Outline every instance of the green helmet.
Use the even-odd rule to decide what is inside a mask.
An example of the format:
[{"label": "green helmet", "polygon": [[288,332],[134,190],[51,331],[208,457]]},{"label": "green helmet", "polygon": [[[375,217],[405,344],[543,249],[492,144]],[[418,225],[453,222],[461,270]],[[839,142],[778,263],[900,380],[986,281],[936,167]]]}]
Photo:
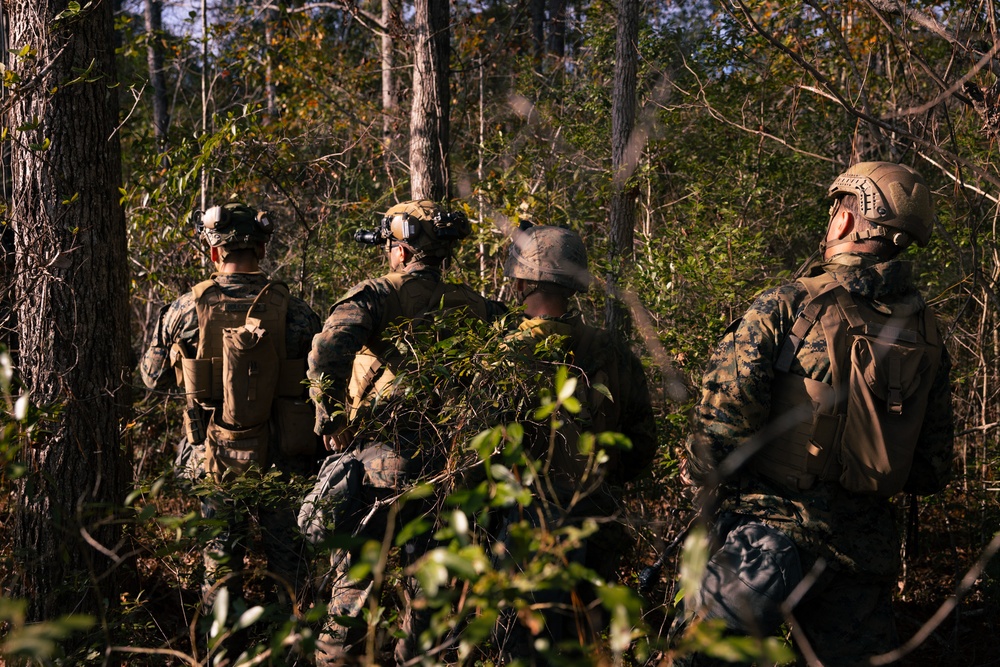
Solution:
[{"label": "green helmet", "polygon": [[859,214],[873,224],[906,232],[921,246],[926,246],[930,239],[934,216],[930,191],[921,175],[908,166],[889,162],[862,162],[854,165],[835,179],[827,191],[830,198],[850,193],[857,197]]},{"label": "green helmet", "polygon": [[267,213],[258,211],[244,204],[237,202],[231,202],[221,206],[214,206],[204,212],[194,211],[193,218],[196,229],[206,243],[214,247],[221,246],[231,250],[255,247],[259,244],[268,242],[274,230],[274,226]]},{"label": "green helmet", "polygon": [[411,250],[417,259],[425,257],[448,258],[457,242],[469,236],[472,230],[471,225],[466,215],[461,211],[448,212],[430,200],[415,200],[394,205],[384,213],[379,229],[374,232],[359,231],[354,237],[361,242],[380,242],[384,240],[397,242]]},{"label": "green helmet", "polygon": [[570,229],[553,226],[536,225],[516,231],[504,267],[504,273],[507,277],[518,278],[534,282],[552,283],[578,292],[587,291],[593,278],[588,270],[588,261],[586,248],[580,236]]}]

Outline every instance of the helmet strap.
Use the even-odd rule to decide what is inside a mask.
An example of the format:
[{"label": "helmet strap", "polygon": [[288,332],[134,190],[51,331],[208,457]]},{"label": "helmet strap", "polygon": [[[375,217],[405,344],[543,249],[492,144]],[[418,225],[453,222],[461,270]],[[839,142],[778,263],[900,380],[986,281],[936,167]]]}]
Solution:
[{"label": "helmet strap", "polygon": [[887,228],[883,226],[876,226],[863,231],[856,231],[849,234],[842,238],[831,241],[824,240],[820,244],[820,251],[823,252],[827,249],[833,247],[846,243],[858,243],[869,239],[878,238],[887,238],[900,250],[904,249],[911,243],[911,237],[904,232]]}]

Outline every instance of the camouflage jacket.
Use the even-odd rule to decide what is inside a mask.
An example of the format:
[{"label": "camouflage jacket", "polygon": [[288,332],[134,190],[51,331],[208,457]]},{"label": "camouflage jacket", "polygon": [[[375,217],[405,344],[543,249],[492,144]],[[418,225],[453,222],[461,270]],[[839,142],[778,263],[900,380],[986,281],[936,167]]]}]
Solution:
[{"label": "camouflage jacket", "polygon": [[[197,353],[199,334],[198,320],[193,292],[188,292],[161,309],[147,348],[141,361],[140,370],[143,381],[148,388],[164,390],[176,386],[175,374],[170,364],[169,353],[171,347],[176,341],[184,346],[191,357]],[[287,316],[286,345],[288,359],[304,358],[310,349],[312,338],[320,329],[319,317],[306,302],[293,296],[289,303]],[[270,281],[265,273],[216,273],[211,276],[220,286],[224,293],[233,297],[244,298],[256,296]]]},{"label": "camouflage jacket", "polygon": [[[316,404],[316,434],[331,434],[346,423],[345,406],[349,403],[348,388],[354,366],[355,356],[365,347],[376,348],[386,328],[398,318],[398,314],[390,312],[390,298],[395,289],[386,276],[359,283],[333,305],[320,333],[314,337],[308,359],[307,375],[311,382],[310,394]],[[442,281],[440,269],[414,261],[402,271],[434,286]],[[470,300],[478,301],[490,319],[496,319],[506,313],[506,307],[500,302],[486,299],[466,286],[460,285]]]},{"label": "camouflage jacket", "polygon": [[[701,399],[694,412],[692,433],[687,443],[689,473],[696,484],[707,484],[718,465],[764,427],[769,417],[775,359],[808,294],[800,283],[791,283],[761,293],[742,319],[729,328],[714,354],[703,380]],[[850,493],[835,482],[819,482],[809,490],[795,491],[769,484],[743,467],[722,484],[720,509],[751,515],[787,532],[803,550],[845,570],[893,578],[898,570],[899,544],[891,501],[875,496]],[[945,351],[931,391],[906,490],[923,494],[941,491],[950,476],[953,451],[953,426],[949,380],[950,362]],[[877,307],[924,303],[910,279],[910,264],[900,261],[880,263],[871,256],[844,253],[831,259],[822,267],[854,295],[864,298]],[[818,322],[809,330],[789,372],[830,384],[831,364],[822,325]]]},{"label": "camouflage jacket", "polygon": [[[637,477],[652,463],[657,451],[656,428],[645,372],[638,357],[624,345],[617,344],[607,332],[585,324],[578,312],[572,311],[559,318],[546,317],[524,318],[517,331],[508,338],[512,346],[535,357],[538,343],[546,341],[545,350],[537,352],[557,363],[566,363],[576,367],[583,383],[605,382],[611,397],[610,401],[597,391],[596,396],[599,406],[584,406],[589,423],[581,425],[585,430],[597,433],[607,431],[623,433],[631,442],[631,448],[611,452],[606,472],[609,483],[624,483]],[[565,337],[565,344],[549,341],[550,337]]]}]

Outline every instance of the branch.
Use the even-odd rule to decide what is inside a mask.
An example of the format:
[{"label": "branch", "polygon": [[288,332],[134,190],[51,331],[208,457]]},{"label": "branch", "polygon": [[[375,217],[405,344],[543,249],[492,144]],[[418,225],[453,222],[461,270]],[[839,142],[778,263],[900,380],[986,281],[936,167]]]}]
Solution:
[{"label": "branch", "polygon": [[[332,1],[328,2],[320,2],[307,4],[300,7],[290,7],[286,9],[287,13],[303,13],[315,9],[338,9],[346,12],[356,19],[364,26],[376,34],[382,36],[388,32],[388,27],[381,23],[381,17],[356,6],[355,2],[343,2]],[[372,24],[368,25],[366,21]]]}]

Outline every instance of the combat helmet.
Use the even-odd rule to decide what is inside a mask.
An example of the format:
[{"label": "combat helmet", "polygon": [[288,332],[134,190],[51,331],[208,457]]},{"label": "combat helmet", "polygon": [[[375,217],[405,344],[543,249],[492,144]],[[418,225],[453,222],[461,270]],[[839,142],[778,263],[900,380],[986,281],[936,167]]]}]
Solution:
[{"label": "combat helmet", "polygon": [[523,279],[532,282],[552,283],[576,292],[583,292],[589,288],[592,278],[589,272],[586,248],[580,236],[570,229],[554,226],[534,225],[519,229],[515,234],[504,267],[504,273],[507,277]]},{"label": "combat helmet", "polygon": [[454,245],[471,234],[472,228],[467,216],[461,211],[447,211],[430,200],[414,200],[392,206],[384,214],[377,230],[358,230],[355,234],[355,240],[361,243],[371,244],[390,243],[394,242],[404,246],[412,252],[415,259],[429,258],[445,258],[450,257]]},{"label": "combat helmet", "polygon": [[[861,162],[854,165],[835,179],[828,189],[828,196],[835,198],[845,194],[857,196],[859,214],[874,225],[904,232],[922,247],[927,245],[930,239],[934,216],[930,191],[921,175],[908,166],[889,162]],[[905,246],[910,240],[904,236],[897,235],[891,238],[896,245]],[[880,234],[887,237],[892,234]]]},{"label": "combat helmet", "polygon": [[260,244],[268,242],[275,228],[267,212],[259,211],[239,202],[230,202],[224,205],[212,207],[203,212],[195,211],[192,216],[197,231],[205,243],[213,247],[222,247],[229,251],[243,248],[255,248]]}]

